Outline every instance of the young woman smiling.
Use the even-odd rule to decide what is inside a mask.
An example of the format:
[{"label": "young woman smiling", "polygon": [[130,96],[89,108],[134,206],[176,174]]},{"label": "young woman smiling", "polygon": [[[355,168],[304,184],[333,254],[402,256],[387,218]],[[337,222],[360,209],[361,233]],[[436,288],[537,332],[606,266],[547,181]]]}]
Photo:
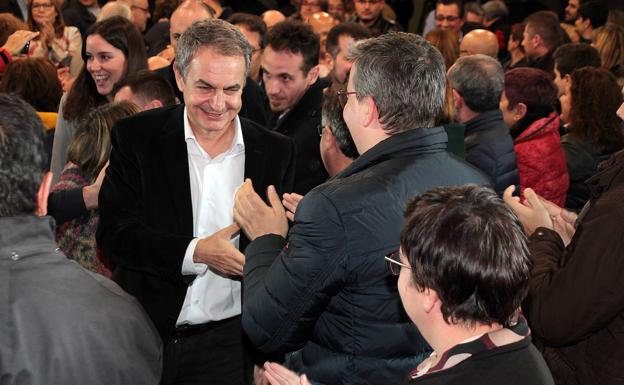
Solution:
[{"label": "young woman smiling", "polygon": [[71,26],[65,26],[60,8],[58,4],[55,0],[33,0],[30,4],[28,20],[30,30],[40,32],[39,36],[31,42],[28,55],[32,57],[46,57],[59,68],[62,67],[69,67],[70,76],[73,78],[77,76],[82,66],[83,62],[80,54],[80,50],[82,45],[82,38],[78,28]]},{"label": "young woman smiling", "polygon": [[[52,152],[51,168],[55,184],[67,160],[67,150],[80,120],[97,107],[111,101],[113,97],[112,91],[115,84],[123,78],[147,67],[147,58],[145,46],[140,31],[128,20],[121,17],[113,17],[101,21],[91,26],[87,32],[82,49],[82,56],[85,63],[71,89],[64,95],[60,105]],[[101,177],[94,184],[81,188],[51,194],[48,201],[49,213],[57,220],[57,225],[86,213],[88,209],[96,208]]]},{"label": "young woman smiling", "polygon": [[120,17],[115,17],[98,22],[91,26],[87,33],[82,49],[82,54],[85,64],[76,79],[70,91],[63,97],[59,111],[59,119],[55,134],[51,166],[55,182],[66,162],[66,154],[67,148],[73,137],[76,123],[82,117],[96,107],[112,100],[112,91],[115,84],[125,76],[134,74],[139,70],[147,68],[147,58],[145,46],[141,35],[137,28],[127,19]]}]

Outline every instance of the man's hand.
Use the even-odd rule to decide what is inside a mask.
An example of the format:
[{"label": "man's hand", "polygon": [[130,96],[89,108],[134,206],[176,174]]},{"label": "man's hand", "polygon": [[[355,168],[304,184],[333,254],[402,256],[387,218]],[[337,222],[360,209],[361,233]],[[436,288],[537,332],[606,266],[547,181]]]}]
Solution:
[{"label": "man's hand", "polygon": [[554,219],[550,216],[548,211],[536,193],[530,188],[526,188],[524,191],[524,196],[526,200],[524,204],[520,202],[520,198],[511,196],[516,187],[512,185],[505,189],[503,196],[504,201],[512,208],[518,217],[524,228],[525,233],[529,236],[539,227],[545,227],[550,229],[554,229]]},{"label": "man's hand", "polygon": [[288,224],[285,210],[273,185],[267,188],[267,196],[271,206],[266,205],[260,197],[254,190],[251,180],[247,179],[243,185],[236,192],[234,208],[234,219],[240,226],[249,239],[252,240],[260,236],[268,234],[276,234],[286,238],[288,230]]},{"label": "man's hand", "polygon": [[269,385],[269,381],[265,375],[265,371],[264,367],[261,367],[257,365],[254,365],[253,380],[253,384],[256,385]]},{"label": "man's hand", "polygon": [[554,229],[560,236],[565,246],[569,244],[576,230],[576,226],[577,214],[566,210],[547,200],[541,197],[539,198],[553,220],[554,225]]},{"label": "man's hand", "polygon": [[17,57],[22,49],[26,44],[29,41],[35,38],[39,35],[39,32],[34,32],[23,30],[18,30],[9,36],[6,42],[3,46],[11,55],[13,57]]},{"label": "man's hand", "polygon": [[303,196],[295,193],[284,193],[282,203],[287,210],[286,215],[290,221],[294,221],[295,212],[299,203],[303,198]]},{"label": "man's hand", "polygon": [[215,270],[226,275],[233,276],[241,276],[245,260],[244,256],[230,241],[240,230],[239,226],[235,224],[231,224],[210,236],[200,239],[195,248],[192,260],[196,263],[203,263]]},{"label": "man's hand", "polygon": [[266,378],[268,379],[271,385],[311,385],[305,374],[300,375],[290,370],[279,364],[275,363],[266,362],[264,365]]}]

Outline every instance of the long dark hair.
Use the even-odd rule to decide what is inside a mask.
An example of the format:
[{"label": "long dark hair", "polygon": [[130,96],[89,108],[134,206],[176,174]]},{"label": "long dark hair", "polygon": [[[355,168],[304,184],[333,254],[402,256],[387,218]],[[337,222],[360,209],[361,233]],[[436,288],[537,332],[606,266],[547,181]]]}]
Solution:
[{"label": "long dark hair", "polygon": [[569,134],[582,141],[597,145],[601,151],[610,152],[624,148],[624,125],[616,113],[622,101],[622,95],[616,79],[609,71],[599,68],[584,67],[574,71],[571,76],[569,126]]},{"label": "long dark hair", "polygon": [[100,95],[97,90],[95,82],[87,70],[86,44],[88,36],[99,35],[110,44],[123,52],[126,60],[126,72],[123,77],[133,74],[142,69],[147,69],[147,53],[141,33],[130,21],[120,16],[116,16],[96,23],[88,29],[81,50],[83,60],[85,63],[68,94],[63,108],[64,118],[70,122],[74,122],[79,119],[87,112],[98,106],[107,102],[106,95]]}]

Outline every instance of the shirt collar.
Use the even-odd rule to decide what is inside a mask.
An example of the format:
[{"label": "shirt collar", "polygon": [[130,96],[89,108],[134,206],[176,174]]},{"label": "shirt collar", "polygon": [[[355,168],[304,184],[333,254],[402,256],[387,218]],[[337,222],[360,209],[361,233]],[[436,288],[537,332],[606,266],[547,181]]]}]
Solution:
[{"label": "shirt collar", "polygon": [[[225,152],[219,155],[223,155],[238,154],[244,152],[245,148],[240,120],[239,116],[237,114],[234,119],[234,137],[231,145]],[[186,142],[192,140],[197,146],[205,156],[208,156],[198,143],[194,134],[191,128],[190,123],[188,117],[187,108],[185,105],[184,110],[184,133]]]}]

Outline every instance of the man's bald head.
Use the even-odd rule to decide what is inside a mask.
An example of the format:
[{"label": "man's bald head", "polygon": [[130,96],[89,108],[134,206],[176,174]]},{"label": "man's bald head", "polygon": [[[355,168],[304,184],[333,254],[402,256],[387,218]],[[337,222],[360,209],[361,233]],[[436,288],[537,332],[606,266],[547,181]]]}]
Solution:
[{"label": "man's bald head", "polygon": [[316,12],[309,18],[308,23],[312,28],[315,33],[321,37],[326,36],[330,29],[337,24],[337,19],[332,16],[326,12]]},{"label": "man's bald head", "polygon": [[170,21],[170,42],[175,51],[178,40],[183,33],[195,22],[201,20],[210,19],[214,17],[214,13],[212,12],[211,8],[201,1],[197,0],[186,0],[178,6],[171,16]]},{"label": "man's bald head", "polygon": [[287,18],[282,13],[276,10],[269,10],[265,12],[261,16],[267,27],[267,29],[272,27],[276,24],[280,22],[285,20]]},{"label": "man's bald head", "polygon": [[497,36],[491,31],[483,29],[475,29],[465,35],[460,44],[460,56],[466,56],[478,54],[483,54],[491,57],[496,58],[498,54],[499,46]]}]

